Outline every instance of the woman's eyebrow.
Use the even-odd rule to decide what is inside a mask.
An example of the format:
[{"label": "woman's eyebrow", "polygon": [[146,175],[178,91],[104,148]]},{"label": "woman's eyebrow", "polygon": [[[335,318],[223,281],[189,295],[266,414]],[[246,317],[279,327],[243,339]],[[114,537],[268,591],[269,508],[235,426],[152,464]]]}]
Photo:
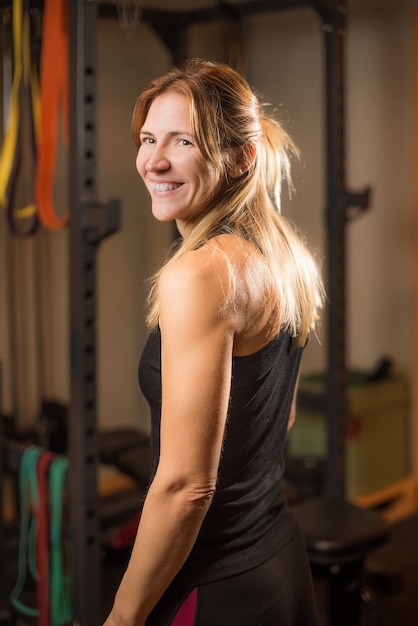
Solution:
[{"label": "woman's eyebrow", "polygon": [[[189,131],[183,130],[172,130],[174,131],[170,131],[166,134],[171,137],[175,137],[181,135],[183,136],[186,135],[191,138],[193,138],[193,136]],[[139,134],[141,135],[145,135],[154,136],[154,133],[145,129],[141,130],[140,130]]]}]

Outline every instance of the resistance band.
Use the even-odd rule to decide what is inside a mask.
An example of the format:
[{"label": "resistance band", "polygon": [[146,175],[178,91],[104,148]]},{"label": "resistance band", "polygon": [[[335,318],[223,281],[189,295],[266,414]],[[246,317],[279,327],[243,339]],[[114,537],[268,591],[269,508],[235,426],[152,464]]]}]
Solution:
[{"label": "resistance band", "polygon": [[[0,160],[0,203],[7,211],[9,223],[13,232],[21,236],[31,235],[37,230],[38,222],[34,199],[20,207],[16,206],[17,181],[25,168],[35,170],[36,148],[39,123],[39,91],[35,65],[31,62],[30,45],[30,23],[29,0],[13,0],[13,75],[10,102],[9,118],[2,148]],[[24,144],[24,132],[25,122],[29,130],[30,143]],[[24,148],[30,152],[30,159],[24,159],[25,152]],[[30,195],[32,195],[34,185],[32,176],[30,187]],[[25,220],[26,229],[21,226],[21,220]]]},{"label": "resistance band", "polygon": [[39,611],[35,608],[26,606],[19,598],[25,584],[27,567],[35,581],[38,576],[36,564],[36,552],[35,548],[38,525],[36,515],[31,515],[38,509],[38,495],[37,474],[36,469],[39,457],[43,453],[42,449],[35,446],[29,446],[23,453],[21,461],[19,479],[20,494],[21,520],[20,535],[18,557],[18,575],[16,583],[11,595],[11,601],[14,607],[25,615],[32,617],[38,617]]},{"label": "resistance band", "polygon": [[[11,595],[11,602],[16,609],[26,616],[38,618],[37,623],[41,626],[63,626],[71,621],[71,601],[70,578],[66,572],[70,559],[69,533],[64,531],[64,507],[67,475],[69,464],[69,460],[36,446],[29,446],[22,455],[19,482],[20,488],[21,522],[19,549],[18,577]],[[28,570],[36,582],[37,608],[28,606],[21,601],[20,596],[23,591]]]},{"label": "resistance band", "polygon": [[39,626],[50,626],[50,608],[49,591],[50,569],[50,527],[48,511],[49,507],[48,498],[48,475],[50,466],[56,455],[51,452],[47,452],[39,458],[37,469],[38,491],[38,525],[37,547],[36,551],[38,575],[36,588],[37,590],[37,602],[39,613],[38,622]]},{"label": "resistance band", "polygon": [[66,565],[68,568],[70,554],[68,533],[63,532],[64,525],[63,523],[64,497],[66,478],[69,465],[68,458],[58,456],[51,462],[50,473],[49,493],[51,505],[51,549],[50,572],[50,594],[51,622],[52,626],[61,626],[71,621],[71,601],[70,578],[66,573]]},{"label": "resistance band", "polygon": [[36,196],[39,220],[46,227],[50,229],[58,229],[66,226],[69,220],[68,214],[61,218],[56,215],[53,202],[53,187],[57,147],[59,110],[61,104],[64,143],[69,143],[68,84],[68,13],[66,0],[44,0],[43,30],[40,69],[40,90],[41,108],[40,131],[36,180]]}]

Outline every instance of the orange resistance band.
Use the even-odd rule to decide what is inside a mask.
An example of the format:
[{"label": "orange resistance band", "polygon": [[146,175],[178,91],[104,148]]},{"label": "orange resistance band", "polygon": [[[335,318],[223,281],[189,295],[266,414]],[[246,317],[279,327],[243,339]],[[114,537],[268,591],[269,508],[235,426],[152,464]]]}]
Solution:
[{"label": "orange resistance band", "polygon": [[69,93],[68,50],[68,8],[66,0],[44,0],[43,33],[40,66],[40,89],[41,109],[40,130],[36,179],[36,196],[39,220],[45,227],[54,230],[68,225],[69,215],[59,218],[56,214],[53,203],[53,186],[55,169],[59,114],[61,104],[63,128],[63,138],[67,146],[69,141],[69,123],[68,100]]}]

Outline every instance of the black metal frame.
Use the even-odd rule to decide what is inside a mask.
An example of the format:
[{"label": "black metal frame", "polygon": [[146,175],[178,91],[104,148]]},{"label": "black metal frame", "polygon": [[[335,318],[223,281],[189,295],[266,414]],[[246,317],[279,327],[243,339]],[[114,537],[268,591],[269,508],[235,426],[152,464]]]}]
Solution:
[{"label": "black metal frame", "polygon": [[[5,563],[5,546],[3,541],[5,529],[5,525],[3,517],[3,513],[4,509],[3,504],[4,499],[3,491],[4,487],[3,472],[2,470],[5,465],[4,452],[4,419],[2,413],[2,367],[0,362],[0,564]],[[7,602],[6,595],[5,567],[0,566],[0,612]],[[1,612],[0,614],[0,625],[1,623]]]},{"label": "black metal frame", "polygon": [[70,489],[73,569],[72,584],[74,621],[83,625],[100,623],[101,614],[101,594],[100,543],[97,484],[98,450],[96,399],[96,253],[99,242],[119,228],[119,202],[113,199],[105,206],[98,204],[96,178],[96,91],[96,42],[97,6],[94,1],[79,0],[69,3],[70,43],[70,165],[69,188],[71,213],[70,230],[70,299],[71,399],[69,416],[70,466]]},{"label": "black metal frame", "polygon": [[327,420],[328,449],[325,490],[328,496],[345,497],[345,447],[347,416],[346,390],[347,386],[346,353],[346,226],[349,215],[353,214],[352,209],[362,211],[369,207],[370,191],[369,187],[359,192],[349,192],[346,187],[345,130],[345,62],[346,4],[340,2],[332,14],[326,15],[322,14],[325,51],[325,87],[326,171],[326,205],[325,209],[327,242],[327,293],[329,300],[327,326],[327,363],[325,404]]},{"label": "black metal frame", "polygon": [[70,179],[69,191],[71,216],[70,227],[70,319],[71,397],[69,417],[70,469],[70,489],[73,568],[72,585],[73,619],[80,624],[97,624],[100,613],[100,599],[101,581],[100,577],[99,530],[97,503],[97,478],[98,450],[96,418],[96,248],[88,240],[89,209],[96,199],[95,140],[96,7],[94,3],[77,2],[69,2],[70,44]]},{"label": "black metal frame", "polygon": [[[101,596],[99,531],[97,497],[97,474],[98,454],[96,416],[96,256],[97,246],[103,238],[118,228],[119,203],[115,200],[102,207],[96,200],[95,121],[96,25],[97,17],[117,19],[116,4],[101,3],[94,0],[75,0],[70,2],[70,79],[71,85],[70,200],[71,214],[70,237],[71,363],[70,450],[71,468],[70,476],[71,520],[73,551],[73,617],[75,622],[83,626],[100,624],[101,618]],[[326,490],[329,495],[344,496],[344,476],[346,405],[346,355],[345,344],[346,326],[345,311],[346,291],[345,228],[350,207],[364,209],[368,207],[369,189],[359,193],[347,192],[345,181],[344,50],[347,6],[345,0],[255,0],[231,5],[220,0],[218,7],[182,12],[172,12],[143,9],[141,19],[151,25],[171,52],[174,63],[186,55],[185,30],[195,23],[229,19],[237,20],[264,12],[309,7],[319,15],[324,35],[325,71],[326,185],[327,267],[327,291],[329,299],[327,326],[327,379],[326,410],[328,429],[328,469],[326,473]],[[33,7],[43,6],[40,0],[31,2]],[[2,1],[0,6],[10,6],[10,1]]]},{"label": "black metal frame", "polygon": [[[153,27],[170,50],[175,62],[185,55],[184,32],[191,24],[224,19],[240,19],[256,13],[310,6],[317,12],[322,21],[325,43],[326,79],[325,83],[326,161],[327,202],[326,207],[327,239],[327,289],[330,302],[328,310],[327,353],[328,357],[326,408],[328,431],[328,469],[326,473],[326,490],[329,495],[344,495],[344,478],[346,403],[345,305],[346,293],[345,230],[348,207],[367,208],[369,192],[349,193],[345,186],[344,101],[344,45],[346,21],[346,2],[296,1],[281,1],[262,0],[229,6],[222,2],[218,8],[180,13],[144,10],[141,18]],[[82,330],[86,320],[85,313],[95,316],[85,295],[94,289],[94,280],[88,289],[86,282],[93,277],[94,261],[91,257],[92,248],[85,240],[86,228],[83,224],[83,204],[79,204],[78,220],[72,223],[73,236],[71,245],[73,278],[71,285],[72,301],[72,370],[75,374],[72,387],[73,441],[71,456],[73,483],[73,528],[77,528],[75,571],[78,586],[75,590],[75,619],[80,623],[94,623],[94,616],[98,615],[96,606],[100,595],[97,584],[94,594],[85,594],[86,582],[99,581],[97,546],[97,514],[95,477],[97,450],[93,392],[94,388],[93,343],[90,331]],[[92,103],[83,103],[86,77],[79,73],[72,84],[77,100],[72,107],[75,130],[78,142],[73,141],[74,146],[83,142],[83,127],[83,108],[91,108]],[[94,63],[86,64],[87,55],[92,53],[94,24],[90,23],[88,42],[85,38],[86,27],[84,22],[72,20],[72,43],[77,42],[76,50],[84,40],[84,65],[89,65],[94,74]],[[85,159],[84,150],[74,150],[72,159],[73,173]],[[116,16],[115,6],[101,4],[98,13],[103,17]],[[76,206],[77,198],[83,198],[79,183],[71,186],[73,193],[71,207]],[[83,393],[83,370],[91,368],[93,379]],[[79,50],[81,58],[71,66],[83,67],[82,54]],[[84,11],[92,11],[92,2],[84,4]],[[84,267],[79,263],[84,257],[86,261]],[[72,11],[80,13],[79,6]],[[90,418],[91,428],[86,428]],[[96,575],[91,571],[96,565]]]}]

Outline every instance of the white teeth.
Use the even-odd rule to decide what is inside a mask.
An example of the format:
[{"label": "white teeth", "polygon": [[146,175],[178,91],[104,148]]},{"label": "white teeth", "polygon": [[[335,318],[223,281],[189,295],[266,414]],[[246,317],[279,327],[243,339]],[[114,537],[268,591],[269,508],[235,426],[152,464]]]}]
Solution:
[{"label": "white teeth", "polygon": [[152,183],[152,186],[155,191],[163,192],[164,191],[170,191],[175,189],[181,186],[181,184],[168,184],[166,183],[162,184]]}]

